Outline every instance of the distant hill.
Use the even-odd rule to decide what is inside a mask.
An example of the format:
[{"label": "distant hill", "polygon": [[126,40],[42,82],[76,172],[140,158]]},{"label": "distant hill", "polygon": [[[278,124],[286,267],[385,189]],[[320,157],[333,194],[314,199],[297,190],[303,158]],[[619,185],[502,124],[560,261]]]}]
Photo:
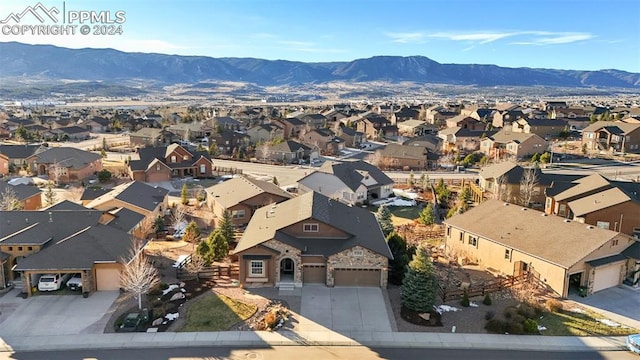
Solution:
[{"label": "distant hill", "polygon": [[344,62],[308,63],[291,61],[244,58],[216,58],[201,56],[185,56],[143,53],[130,53],[109,49],[70,49],[47,45],[30,45],[14,42],[0,43],[0,78],[31,78],[59,80],[117,81],[128,80],[160,82],[165,84],[194,83],[210,80],[250,82],[261,86],[284,85],[296,85],[337,81],[357,82],[370,81],[434,83],[460,85],[493,86],[542,86],[577,87],[640,88],[640,74],[616,70],[587,71],[500,67],[493,65],[459,64],[442,64],[422,56],[381,56]]}]

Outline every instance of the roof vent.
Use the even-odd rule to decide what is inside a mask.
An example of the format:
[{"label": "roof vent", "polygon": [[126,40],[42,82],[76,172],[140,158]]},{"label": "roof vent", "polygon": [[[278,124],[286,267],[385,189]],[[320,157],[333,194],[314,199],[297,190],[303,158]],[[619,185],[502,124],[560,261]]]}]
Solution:
[{"label": "roof vent", "polygon": [[595,227],[591,225],[586,226],[587,229],[594,229]]},{"label": "roof vent", "polygon": [[529,209],[525,208],[520,209],[523,211],[527,211]]},{"label": "roof vent", "polygon": [[504,205],[504,206],[508,206],[510,204],[505,202]]},{"label": "roof vent", "polygon": [[566,223],[570,223],[572,221],[569,219],[564,219],[565,224]]},{"label": "roof vent", "polygon": [[544,213],[542,213],[541,216],[545,217],[549,214]]}]

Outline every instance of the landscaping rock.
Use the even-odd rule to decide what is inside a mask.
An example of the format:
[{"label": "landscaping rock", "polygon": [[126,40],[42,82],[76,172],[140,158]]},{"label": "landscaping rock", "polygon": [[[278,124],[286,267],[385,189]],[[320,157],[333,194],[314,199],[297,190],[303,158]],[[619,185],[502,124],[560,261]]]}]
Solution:
[{"label": "landscaping rock", "polygon": [[161,325],[163,321],[163,318],[159,318],[155,319],[152,323],[151,326],[155,327]]},{"label": "landscaping rock", "polygon": [[171,302],[183,299],[185,298],[185,294],[181,292],[177,292],[179,293],[175,293],[169,300]]}]

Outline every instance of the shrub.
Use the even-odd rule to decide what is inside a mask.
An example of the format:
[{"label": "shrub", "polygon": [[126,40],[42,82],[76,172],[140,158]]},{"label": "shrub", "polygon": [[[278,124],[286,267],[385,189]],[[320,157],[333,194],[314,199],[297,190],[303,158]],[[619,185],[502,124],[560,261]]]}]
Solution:
[{"label": "shrub", "polygon": [[515,315],[517,315],[519,309],[514,306],[509,306],[504,310],[504,314],[505,318],[510,319]]},{"label": "shrub", "polygon": [[529,319],[533,319],[537,317],[537,313],[536,309],[532,306],[528,304],[524,303],[523,303],[519,305],[518,310],[518,314],[522,315],[524,317]]},{"label": "shrub", "polygon": [[563,308],[562,302],[556,299],[550,299],[546,301],[546,308],[551,312],[558,312],[562,310]]},{"label": "shrub", "polygon": [[484,295],[483,304],[488,306],[491,305],[492,305],[492,300],[489,294]]},{"label": "shrub", "polygon": [[150,301],[150,304],[152,308],[156,308],[157,307],[162,306],[163,302],[162,300],[156,298],[155,300]]},{"label": "shrub", "polygon": [[463,297],[460,303],[462,307],[469,307],[470,305],[469,297],[467,292],[468,291],[464,290],[463,295]]},{"label": "shrub", "polygon": [[513,319],[507,323],[505,328],[505,332],[512,334],[519,335],[524,334],[524,328],[521,322],[517,322]]},{"label": "shrub", "polygon": [[485,330],[492,333],[496,333],[500,334],[505,332],[506,324],[503,320],[496,318],[495,318],[488,320],[485,326]]},{"label": "shrub", "polygon": [[536,321],[532,319],[527,319],[522,323],[524,332],[530,334],[537,334],[538,332],[538,326],[537,321]]},{"label": "shrub", "polygon": [[491,311],[487,311],[485,314],[485,320],[490,320],[494,318],[495,316],[495,312]]},{"label": "shrub", "polygon": [[269,329],[273,329],[277,324],[278,320],[276,314],[276,312],[272,311],[271,311],[266,314],[264,319],[265,327]]},{"label": "shrub", "polygon": [[165,290],[169,288],[169,284],[164,282],[161,282],[159,285],[159,289],[161,290]]}]

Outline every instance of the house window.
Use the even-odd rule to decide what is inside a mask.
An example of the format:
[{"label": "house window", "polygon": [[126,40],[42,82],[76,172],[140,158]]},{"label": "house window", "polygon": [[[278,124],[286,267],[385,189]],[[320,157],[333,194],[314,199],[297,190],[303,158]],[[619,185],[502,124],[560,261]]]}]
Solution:
[{"label": "house window", "polygon": [[607,229],[607,231],[610,227],[610,223],[609,222],[601,221],[597,221],[596,227],[597,226],[598,228]]},{"label": "house window", "polygon": [[18,248],[18,251],[22,251],[23,249],[22,245],[21,247],[20,245]]},{"label": "house window", "polygon": [[303,232],[318,232],[319,230],[319,224],[318,224],[307,223],[303,224]]},{"label": "house window", "polygon": [[172,155],[170,159],[171,159],[171,163],[175,163],[177,162],[176,157],[175,155]]},{"label": "house window", "polygon": [[618,239],[612,239],[611,244],[612,248],[614,246],[617,246],[619,241]]},{"label": "house window", "polygon": [[156,166],[156,171],[160,171],[160,166],[158,163]]},{"label": "house window", "polygon": [[505,259],[510,260],[511,251],[508,249],[506,249],[505,252]]},{"label": "house window", "polygon": [[[28,251],[32,251],[33,249],[32,245],[31,247],[30,245],[28,248]],[[617,246],[617,243],[616,244]]]},{"label": "house window", "polygon": [[187,161],[188,160],[188,156],[186,155],[183,156],[183,161]]},{"label": "house window", "polygon": [[477,247],[477,238],[472,236],[470,236],[468,240],[468,244],[474,247]]},{"label": "house window", "polygon": [[260,260],[251,260],[250,265],[250,276],[257,277],[264,276],[264,261]]},{"label": "house window", "polygon": [[446,236],[449,237],[450,237],[451,233],[451,229],[452,228],[448,227],[446,229]]},{"label": "house window", "polygon": [[459,234],[459,239],[462,243],[463,241],[463,234],[461,231]]},{"label": "house window", "polygon": [[201,164],[200,167],[200,172],[201,174],[205,174],[206,172],[206,168],[205,164]]},{"label": "house window", "polygon": [[362,257],[364,255],[364,251],[359,249],[357,250],[353,250],[353,256],[356,257]]},{"label": "house window", "polygon": [[236,210],[232,211],[232,218],[237,219],[246,217],[245,216],[245,210],[243,209],[239,210]]},{"label": "house window", "polygon": [[8,251],[13,251],[13,246],[9,246],[8,249]]},{"label": "house window", "polygon": [[559,210],[558,215],[561,216],[565,216],[566,214],[566,204],[560,204],[559,206]]}]

